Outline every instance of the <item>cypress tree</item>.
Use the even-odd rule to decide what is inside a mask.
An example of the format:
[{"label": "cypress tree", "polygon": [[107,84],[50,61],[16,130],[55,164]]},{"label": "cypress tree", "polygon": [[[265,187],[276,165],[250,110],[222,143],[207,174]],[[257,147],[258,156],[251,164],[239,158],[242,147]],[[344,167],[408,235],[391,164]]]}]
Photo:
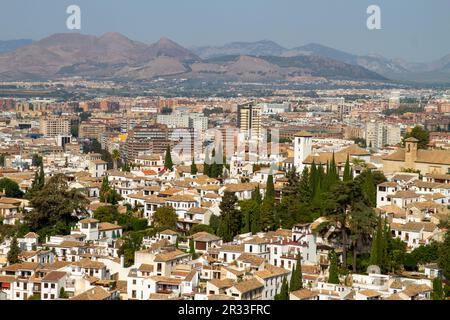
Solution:
[{"label": "cypress tree", "polygon": [[236,209],[237,198],[235,194],[230,192],[226,191],[223,197],[222,201],[220,205],[221,215],[221,219],[218,234],[222,237],[225,242],[229,242],[233,240],[233,237],[240,233],[242,220],[240,211]]},{"label": "cypress tree", "polygon": [[368,205],[372,207],[376,207],[376,188],[373,176],[373,173],[369,170],[367,170],[367,176],[362,187],[364,195]]},{"label": "cypress tree", "polygon": [[312,199],[312,191],[310,187],[310,178],[309,171],[307,167],[305,167],[302,173],[301,178],[299,184],[299,199],[302,204],[310,204]]},{"label": "cypress tree", "polygon": [[189,241],[189,253],[193,255],[195,254],[194,240],[191,238]]},{"label": "cypress tree", "polygon": [[437,278],[433,279],[433,288],[432,299],[435,300],[444,300],[444,293],[443,288],[442,281],[440,277],[435,277]]},{"label": "cypress tree", "polygon": [[286,277],[284,277],[283,280],[279,295],[278,293],[276,296],[275,294],[275,300],[289,300],[289,286]]},{"label": "cypress tree", "polygon": [[347,155],[347,159],[345,165],[343,177],[343,181],[345,182],[350,181],[353,179],[353,175],[351,170],[349,158],[349,155]]},{"label": "cypress tree", "polygon": [[290,284],[290,292],[294,291],[299,290],[303,288],[302,274],[301,259],[301,254],[298,254],[296,264],[292,272]]},{"label": "cypress tree", "polygon": [[19,256],[20,252],[20,247],[19,249],[17,238],[15,237],[14,236],[10,244],[10,249],[8,252],[7,256],[7,260],[9,264],[15,264],[20,262]]},{"label": "cypress tree", "polygon": [[339,284],[338,269],[338,265],[337,256],[334,250],[330,252],[329,257],[330,263],[329,272],[328,283],[337,284]]},{"label": "cypress tree", "polygon": [[269,230],[274,228],[274,210],[275,192],[273,180],[273,175],[269,175],[267,180],[265,197],[262,202],[260,213],[260,217],[261,221],[260,222],[262,230]]},{"label": "cypress tree", "polygon": [[274,185],[273,176],[271,173],[268,177],[266,187],[266,191],[265,198],[269,198],[274,200],[275,198],[275,192]]},{"label": "cypress tree", "polygon": [[207,151],[205,154],[204,171],[203,173],[209,177],[211,176],[211,167],[209,154]]},{"label": "cypress tree", "polygon": [[309,174],[309,187],[311,191],[311,197],[314,195],[314,191],[316,187],[317,181],[317,167],[314,161],[313,160]]},{"label": "cypress tree", "polygon": [[171,155],[171,150],[170,145],[168,145],[166,151],[164,164],[165,168],[166,168],[171,171],[173,170],[173,163]]},{"label": "cypress tree", "polygon": [[377,228],[372,238],[372,243],[370,257],[370,264],[379,266],[381,268],[383,263],[384,241],[384,233],[383,222],[381,216],[378,219]]},{"label": "cypress tree", "polygon": [[108,195],[111,189],[110,190],[109,182],[107,177],[104,177],[102,183],[99,196],[100,196],[99,198],[100,202],[104,202],[104,203],[108,202]]},{"label": "cypress tree", "polygon": [[191,175],[196,175],[198,173],[198,169],[195,163],[195,159],[193,158],[192,157],[191,170]]},{"label": "cypress tree", "polygon": [[261,231],[260,216],[261,205],[262,203],[261,195],[259,186],[257,186],[253,192],[252,195],[252,200],[255,201],[255,210],[252,214],[251,219],[251,231],[254,235],[255,234]]}]

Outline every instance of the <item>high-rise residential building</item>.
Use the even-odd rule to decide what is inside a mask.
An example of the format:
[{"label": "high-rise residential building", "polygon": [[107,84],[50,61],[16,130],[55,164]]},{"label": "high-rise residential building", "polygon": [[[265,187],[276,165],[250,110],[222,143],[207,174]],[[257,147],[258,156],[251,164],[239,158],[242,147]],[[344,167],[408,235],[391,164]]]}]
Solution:
[{"label": "high-rise residential building", "polygon": [[44,118],[41,118],[40,123],[40,133],[47,137],[55,137],[59,135],[69,135],[70,133],[70,121],[68,118],[64,117],[48,117]]},{"label": "high-rise residential building", "polygon": [[208,128],[208,118],[199,114],[172,114],[168,115],[157,115],[157,123],[166,125],[170,128],[193,128],[200,132],[205,132]]},{"label": "high-rise residential building", "polygon": [[85,121],[87,122],[82,122],[79,127],[79,137],[83,139],[97,139],[97,141],[100,141],[101,136],[105,131],[106,133],[106,126],[104,123],[97,121]]},{"label": "high-rise residential building", "polygon": [[372,120],[366,123],[366,129],[365,134],[367,146],[371,148],[378,149],[382,148],[388,145],[395,145],[401,142],[401,130],[400,126]]},{"label": "high-rise residential building", "polygon": [[238,106],[237,119],[237,126],[240,130],[241,133],[245,135],[247,139],[260,138],[262,135],[262,125],[261,127],[262,119],[262,110],[261,106],[255,105],[251,103],[250,104],[240,105]]},{"label": "high-rise residential building", "polygon": [[[194,151],[194,144],[196,140],[195,132],[193,128],[183,128],[181,132],[175,131],[176,129],[167,127],[166,125],[158,124],[153,125],[140,125],[135,127],[129,134],[124,147],[124,151],[127,161],[134,161],[139,156],[145,154],[164,154],[168,145],[173,146],[177,146],[178,149],[183,150],[189,159],[190,160]],[[186,137],[182,137],[182,135],[187,135]]]}]

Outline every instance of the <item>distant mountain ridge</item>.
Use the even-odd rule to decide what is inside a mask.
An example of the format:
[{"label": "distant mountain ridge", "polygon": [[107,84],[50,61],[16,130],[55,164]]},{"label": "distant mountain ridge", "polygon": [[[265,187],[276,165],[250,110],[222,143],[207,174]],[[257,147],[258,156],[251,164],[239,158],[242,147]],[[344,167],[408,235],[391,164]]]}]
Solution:
[{"label": "distant mountain ridge", "polygon": [[30,44],[34,41],[30,39],[18,39],[16,40],[6,40],[4,41],[0,40],[0,54],[14,51],[19,48]]},{"label": "distant mountain ridge", "polygon": [[264,47],[260,50],[260,41],[256,42],[235,42],[223,46],[207,47],[193,47],[192,51],[204,59],[230,54],[230,50],[236,55],[248,53],[250,47],[253,56],[264,56],[269,55],[285,57],[290,57],[306,55],[311,55],[323,57],[342,62],[347,64],[359,66],[391,79],[406,81],[419,81],[430,82],[434,77],[438,81],[450,82],[450,54],[438,60],[427,63],[412,63],[399,59],[391,59],[378,55],[364,55],[360,56],[315,43],[312,43],[290,49],[285,48],[272,41],[266,41],[270,46],[271,54],[265,54],[268,50]]},{"label": "distant mountain ridge", "polygon": [[166,38],[161,38],[158,42],[148,45],[141,42],[132,40],[119,33],[107,33],[99,37],[74,33],[55,34],[43,39],[21,47],[14,51],[0,54],[0,80],[44,80],[70,76],[78,76],[96,79],[149,80],[159,77],[168,77],[181,76],[188,79],[252,81],[295,81],[303,77],[316,77],[320,78],[377,81],[386,81],[386,78],[361,66],[331,58],[325,54],[319,55],[309,52],[302,52],[297,55],[271,41],[266,40],[253,43],[237,42],[227,45],[225,54],[221,54],[217,49],[203,49],[203,55],[207,50],[212,57],[207,59],[201,57],[200,51],[193,52]]}]

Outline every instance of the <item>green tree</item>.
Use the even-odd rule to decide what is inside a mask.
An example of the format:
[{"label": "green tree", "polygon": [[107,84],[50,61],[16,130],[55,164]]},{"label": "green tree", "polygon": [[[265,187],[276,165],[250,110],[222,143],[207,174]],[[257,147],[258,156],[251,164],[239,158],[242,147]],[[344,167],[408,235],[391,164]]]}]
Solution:
[{"label": "green tree", "polygon": [[311,203],[312,197],[312,190],[310,183],[311,183],[310,174],[310,173],[307,167],[305,166],[301,175],[301,177],[299,183],[299,198],[300,202],[304,205],[308,205]]},{"label": "green tree", "polygon": [[211,233],[218,235],[220,226],[221,224],[221,217],[214,214],[212,214],[210,218],[209,224],[210,228],[214,231]]},{"label": "green tree", "polygon": [[6,158],[5,154],[0,154],[0,167],[5,167]]},{"label": "green tree", "polygon": [[370,257],[370,264],[379,266],[381,268],[383,260],[383,250],[384,252],[383,243],[384,232],[383,230],[384,222],[380,215],[378,218],[377,227],[372,238],[372,243]]},{"label": "green tree", "polygon": [[195,253],[194,240],[191,238],[189,241],[189,253],[193,255],[195,255],[196,251]]},{"label": "green tree", "polygon": [[194,234],[200,232],[206,232],[214,235],[215,231],[210,225],[200,224],[196,224],[189,230],[189,234],[193,235]]},{"label": "green tree", "polygon": [[275,295],[274,299],[277,300],[289,300],[289,287],[286,276],[285,278],[284,276],[281,288],[279,293]]},{"label": "green tree", "polygon": [[211,161],[210,156],[208,150],[205,152],[205,156],[204,167],[203,174],[209,177],[211,177]]},{"label": "green tree", "polygon": [[351,181],[353,178],[353,174],[350,166],[349,155],[347,155],[347,158],[344,169],[343,180],[344,182]]},{"label": "green tree", "polygon": [[111,157],[112,155],[113,165],[113,169],[116,170],[117,170],[118,166],[118,161],[120,160],[121,156],[120,151],[116,149],[115,148],[112,152]]},{"label": "green tree", "polygon": [[334,250],[332,250],[329,255],[329,259],[330,263],[329,272],[328,283],[337,284],[339,284],[338,267],[338,261],[337,256]]},{"label": "green tree", "polygon": [[250,231],[251,231],[253,235],[261,231],[261,217],[260,219],[261,211],[261,207],[262,201],[260,189],[258,185],[252,193],[252,200],[254,201],[255,205],[255,210],[251,213],[253,213],[251,217],[251,227]]},{"label": "green tree", "polygon": [[351,236],[353,251],[353,258],[352,262],[353,272],[356,273],[357,271],[357,266],[358,256],[361,252],[364,247],[365,243],[369,242],[370,237],[373,230],[377,223],[375,213],[372,208],[368,207],[362,202],[357,202],[350,212],[349,227],[351,232]]},{"label": "green tree", "polygon": [[115,189],[116,188],[111,188],[109,184],[108,177],[104,177],[102,181],[102,184],[100,190],[99,198],[100,202],[105,203],[109,203],[113,205],[116,205],[122,198],[119,194]]},{"label": "green tree", "polygon": [[43,163],[43,159],[42,156],[41,156],[37,154],[33,154],[32,157],[32,166],[36,167],[40,167]]},{"label": "green tree", "polygon": [[164,164],[165,168],[166,168],[171,171],[173,170],[173,163],[171,154],[171,150],[170,145],[168,145],[166,151]]},{"label": "green tree", "polygon": [[110,186],[109,184],[108,177],[105,176],[102,181],[102,184],[100,189],[99,198],[100,202],[107,203],[108,194],[110,190]]},{"label": "green tree", "polygon": [[243,200],[239,202],[239,206],[241,211],[241,213],[243,220],[243,224],[241,232],[243,233],[247,233],[252,231],[252,222],[257,219],[256,216],[258,215],[259,207],[258,203],[253,199],[249,199],[247,200]]},{"label": "green tree", "polygon": [[0,191],[4,191],[6,197],[18,198],[22,198],[23,197],[23,193],[20,189],[19,185],[14,181],[10,179],[6,178],[2,178],[1,180],[0,178]]},{"label": "green tree", "polygon": [[13,237],[10,244],[10,249],[8,252],[7,256],[7,260],[9,264],[15,264],[21,262],[19,258],[19,255],[21,251],[18,245],[18,242],[16,237]]},{"label": "green tree", "polygon": [[445,236],[444,240],[439,247],[439,253],[438,264],[441,269],[442,269],[444,277],[447,279],[450,279],[450,231],[448,231]]},{"label": "green tree", "polygon": [[121,246],[118,251],[118,255],[120,256],[124,256],[125,266],[125,267],[129,267],[133,265],[134,264],[134,260],[135,252],[141,249],[142,242],[143,236],[141,233],[135,232],[127,232],[123,237],[123,242]]},{"label": "green tree", "polygon": [[[404,139],[405,140],[412,137],[418,140],[418,148],[421,149],[427,149],[430,141],[430,136],[428,131],[422,127],[420,126],[415,126],[411,131],[405,135]],[[404,140],[403,142],[404,145]]]},{"label": "green tree", "polygon": [[444,294],[443,286],[442,281],[440,277],[437,277],[433,279],[433,288],[432,299],[435,300],[444,300],[445,295]]},{"label": "green tree", "polygon": [[59,298],[64,299],[68,299],[68,295],[65,291],[65,288],[63,287],[61,287],[59,294]]},{"label": "green tree", "polygon": [[86,208],[89,202],[79,190],[69,189],[66,177],[61,174],[57,174],[51,177],[42,190],[36,192],[30,200],[30,203],[33,210],[25,216],[25,220],[31,230],[40,233],[41,236],[58,233],[68,234],[72,225],[76,222],[76,214],[83,214],[87,213]]},{"label": "green tree", "polygon": [[302,271],[301,258],[301,254],[298,254],[297,257],[296,265],[293,269],[290,282],[290,292],[299,290],[303,288]]},{"label": "green tree", "polygon": [[196,163],[195,165],[195,160],[196,159],[192,158],[191,169],[190,167],[191,173],[191,175],[196,175],[198,173],[198,169]]},{"label": "green tree", "polygon": [[342,248],[343,260],[343,267],[347,268],[347,252],[349,243],[348,238],[348,225],[351,211],[361,199],[361,191],[353,181],[349,182],[339,182],[332,187],[325,197],[325,200],[323,204],[325,213],[332,225],[340,231],[340,240]]},{"label": "green tree", "polygon": [[266,185],[266,191],[264,199],[263,199],[260,211],[260,219],[261,227],[263,231],[267,231],[271,230],[275,228],[274,214],[275,192],[274,185],[273,176],[271,173],[268,177]]},{"label": "green tree", "polygon": [[220,237],[226,242],[232,241],[234,237],[240,232],[242,219],[241,218],[241,213],[236,207],[237,202],[238,200],[235,194],[226,190],[225,192],[220,205],[221,215],[221,221],[220,226],[218,232]]},{"label": "green tree", "polygon": [[178,217],[175,211],[172,207],[165,206],[158,208],[155,212],[153,218],[153,222],[156,228],[165,228],[169,229],[176,230],[177,226]]}]

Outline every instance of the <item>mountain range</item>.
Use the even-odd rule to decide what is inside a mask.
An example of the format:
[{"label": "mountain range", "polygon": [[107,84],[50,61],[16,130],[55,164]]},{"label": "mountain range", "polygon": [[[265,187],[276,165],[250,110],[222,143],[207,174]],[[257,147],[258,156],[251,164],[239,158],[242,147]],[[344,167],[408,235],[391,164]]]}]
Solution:
[{"label": "mountain range", "polygon": [[450,54],[445,56],[438,60],[425,63],[413,63],[399,59],[391,59],[378,55],[357,55],[331,48],[320,44],[312,43],[290,49],[281,46],[275,42],[266,40],[255,42],[234,42],[221,46],[211,46],[195,47],[189,48],[197,55],[204,59],[226,55],[231,53],[236,55],[243,54],[258,56],[274,56],[285,57],[302,56],[306,55],[311,56],[317,56],[330,59],[352,65],[359,66],[379,74],[390,79],[404,81],[431,82],[450,82]]},{"label": "mountain range", "polygon": [[162,38],[157,42],[149,45],[141,42],[132,40],[119,33],[107,33],[99,37],[74,33],[52,35],[36,42],[25,40],[14,41],[4,46],[6,52],[0,53],[0,80],[44,80],[72,76],[79,76],[94,79],[115,79],[133,81],[149,80],[157,78],[180,77],[187,79],[235,81],[298,81],[306,77],[376,81],[386,81],[404,76],[413,73],[429,73],[430,78],[438,69],[444,78],[450,74],[450,56],[429,64],[412,64],[376,56],[358,56],[316,44],[312,44],[291,49],[287,49],[272,41],[244,42],[236,42],[220,47],[209,47],[185,48],[167,38]]}]

